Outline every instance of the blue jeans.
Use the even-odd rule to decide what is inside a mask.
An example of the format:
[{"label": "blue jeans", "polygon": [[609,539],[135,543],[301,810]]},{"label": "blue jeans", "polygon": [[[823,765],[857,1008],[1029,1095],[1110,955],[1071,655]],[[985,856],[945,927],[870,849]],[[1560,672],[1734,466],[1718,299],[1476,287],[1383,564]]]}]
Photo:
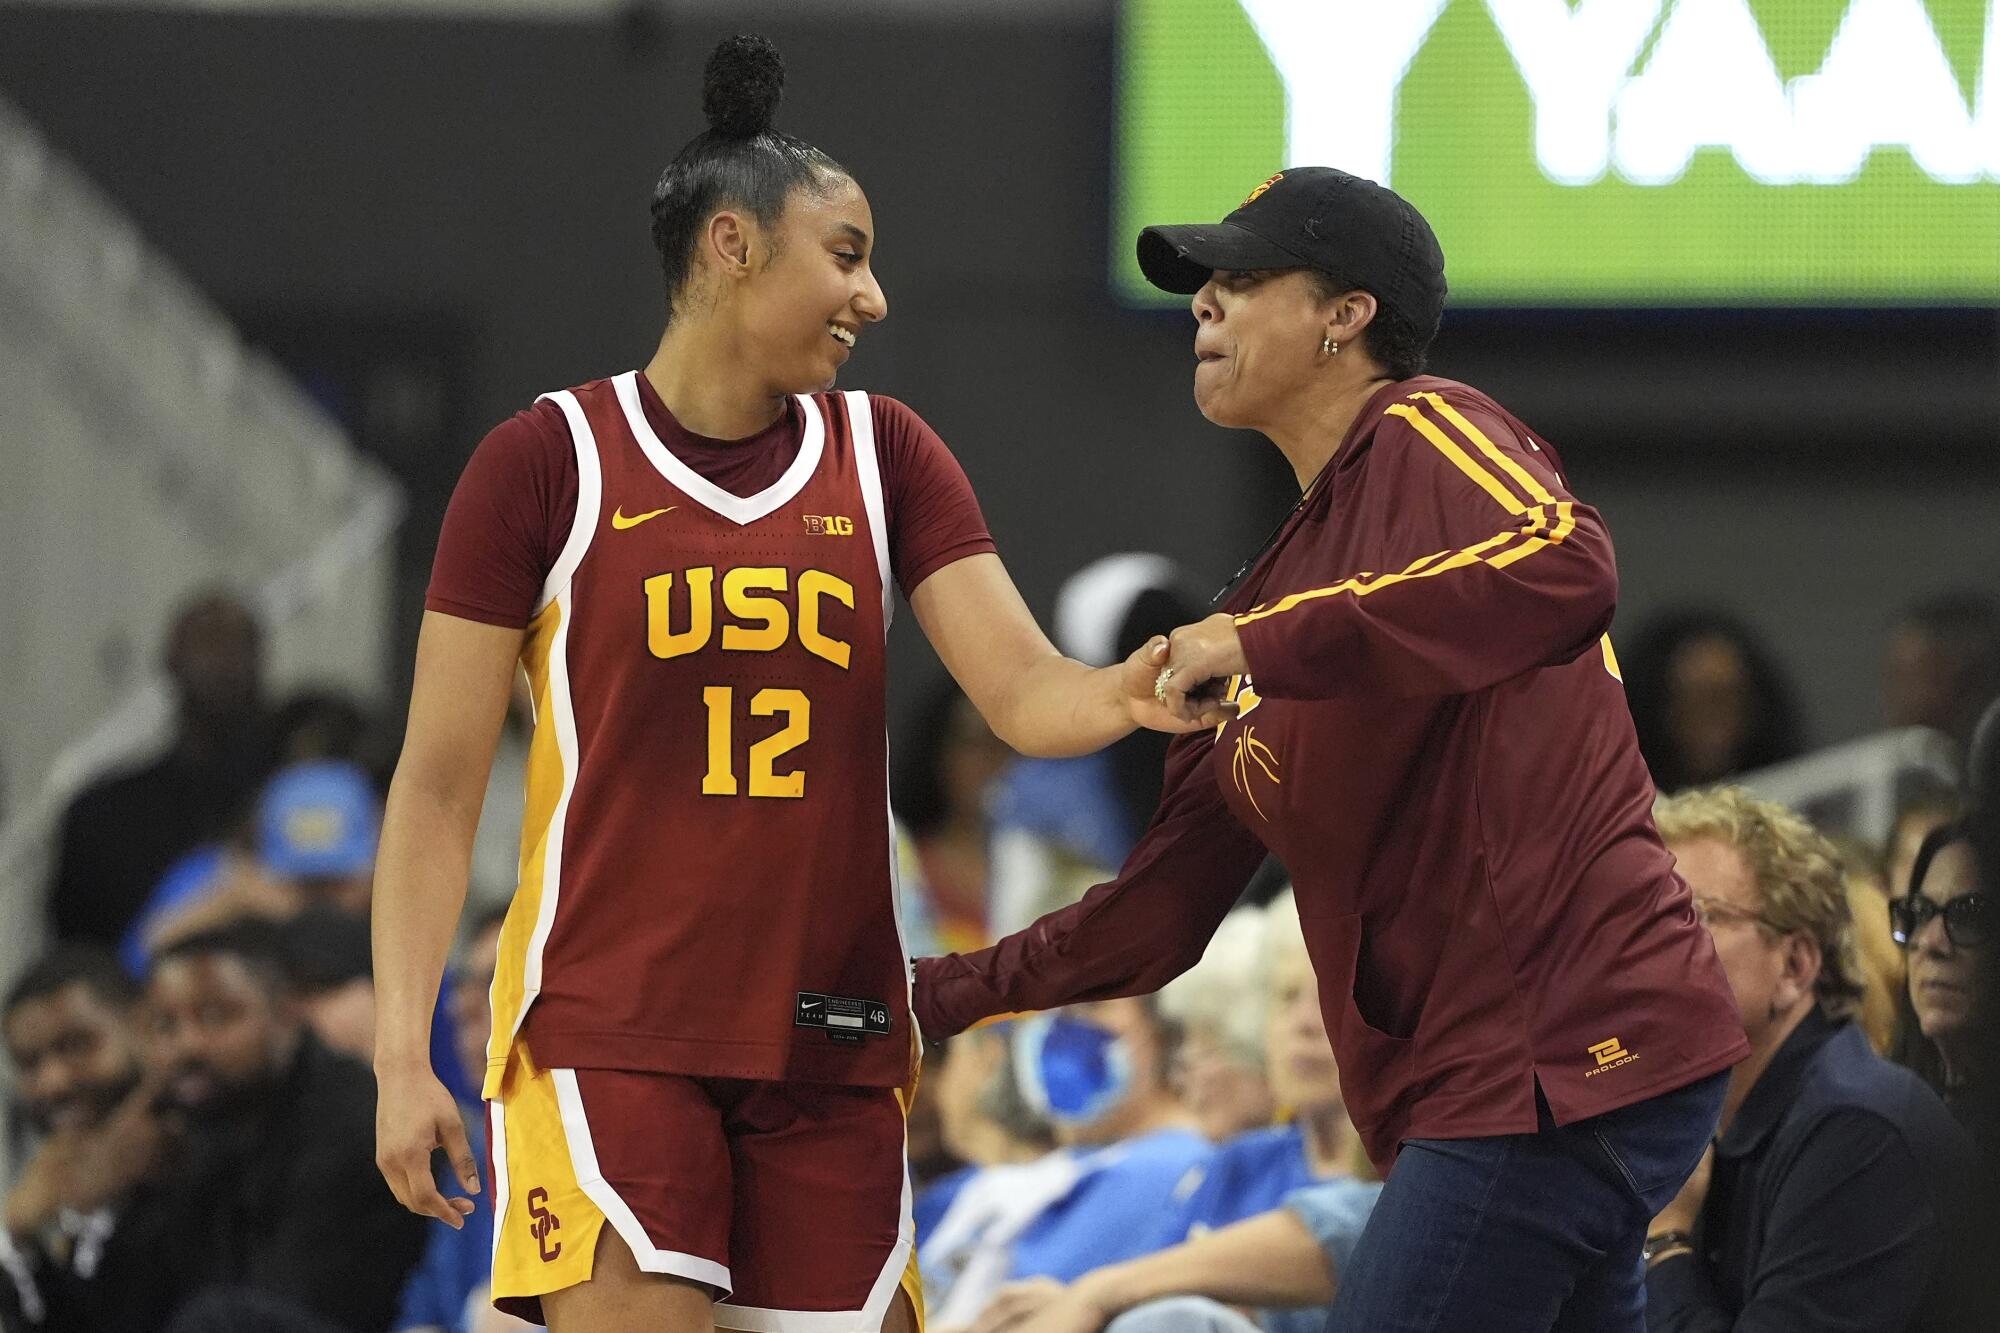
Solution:
[{"label": "blue jeans", "polygon": [[1538,1091],[1539,1127],[1537,1133],[1461,1140],[1407,1140],[1339,1284],[1326,1333],[1553,1333],[1644,1333],[1643,1243],[1650,1221],[1689,1178],[1715,1132],[1728,1079],[1726,1070],[1677,1090],[1559,1128]]}]

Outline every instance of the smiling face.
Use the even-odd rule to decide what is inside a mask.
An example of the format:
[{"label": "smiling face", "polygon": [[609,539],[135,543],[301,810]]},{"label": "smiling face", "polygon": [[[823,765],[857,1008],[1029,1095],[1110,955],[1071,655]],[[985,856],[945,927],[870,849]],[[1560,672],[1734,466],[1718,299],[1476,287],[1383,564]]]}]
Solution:
[{"label": "smiling face", "polygon": [[[1923,1035],[1933,1041],[1953,1042],[1964,1034],[1973,1016],[1977,967],[1981,950],[1957,946],[1949,939],[1941,916],[1933,916],[1911,939],[1909,970],[1910,999]],[[1977,889],[1976,865],[1971,844],[1961,839],[1938,850],[1922,880],[1922,895],[1940,905]]]},{"label": "smiling face", "polygon": [[1262,428],[1317,375],[1323,362],[1328,304],[1322,297],[1317,279],[1306,269],[1241,272],[1217,270],[1190,301],[1196,319],[1194,396],[1198,407],[1209,420],[1224,427]]},{"label": "smiling face", "polygon": [[866,326],[887,316],[887,301],[870,267],[875,226],[867,199],[857,184],[844,176],[823,177],[821,189],[794,188],[776,224],[765,228],[746,213],[724,212],[711,223],[709,235],[725,253],[740,242],[745,260],[735,271],[727,270],[731,260],[710,258],[724,267],[732,315],[744,346],[755,348],[761,372],[773,396],[829,390]]},{"label": "smiling face", "polygon": [[228,953],[171,956],[157,965],[147,994],[147,1058],[162,1078],[168,1098],[183,1110],[200,1115],[214,1114],[233,1107],[278,1077],[289,1064],[299,1039],[300,1020],[294,1006],[242,959]]},{"label": "smiling face", "polygon": [[137,1085],[141,1069],[128,1013],[97,995],[87,984],[74,983],[42,996],[20,1002],[7,1014],[4,1025],[6,1044],[25,1111],[37,1130],[87,1129],[96,1125]]}]

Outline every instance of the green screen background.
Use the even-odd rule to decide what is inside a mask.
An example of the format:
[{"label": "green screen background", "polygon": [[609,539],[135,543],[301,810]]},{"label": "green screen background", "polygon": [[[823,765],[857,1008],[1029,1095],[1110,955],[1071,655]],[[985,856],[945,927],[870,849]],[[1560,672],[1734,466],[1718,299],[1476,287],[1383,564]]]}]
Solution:
[{"label": "green screen background", "polygon": [[[1923,174],[1902,150],[1878,149],[1849,184],[1769,185],[1744,174],[1727,149],[1703,149],[1680,180],[1664,186],[1635,186],[1611,174],[1585,187],[1548,181],[1535,160],[1532,99],[1486,8],[1479,0],[1450,0],[1401,83],[1392,171],[1394,187],[1423,211],[1441,238],[1454,304],[1992,303],[2000,299],[2000,182],[1944,185]],[[1133,258],[1134,237],[1147,224],[1217,220],[1285,161],[1284,86],[1236,0],[1124,0],[1120,19],[1119,80],[1110,255],[1114,290],[1131,304],[1181,305],[1185,300],[1146,285]],[[1847,0],[1751,0],[1783,79],[1816,71],[1847,7]],[[1969,100],[1977,77],[1987,0],[1926,0],[1942,45]]]}]

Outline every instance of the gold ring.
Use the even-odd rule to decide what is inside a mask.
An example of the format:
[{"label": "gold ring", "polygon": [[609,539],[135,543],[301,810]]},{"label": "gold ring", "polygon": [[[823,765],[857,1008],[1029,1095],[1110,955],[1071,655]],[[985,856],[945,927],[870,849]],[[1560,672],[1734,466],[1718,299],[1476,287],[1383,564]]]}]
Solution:
[{"label": "gold ring", "polygon": [[1174,668],[1166,667],[1159,672],[1154,683],[1153,692],[1156,700],[1162,704],[1166,703],[1166,688],[1174,673]]}]

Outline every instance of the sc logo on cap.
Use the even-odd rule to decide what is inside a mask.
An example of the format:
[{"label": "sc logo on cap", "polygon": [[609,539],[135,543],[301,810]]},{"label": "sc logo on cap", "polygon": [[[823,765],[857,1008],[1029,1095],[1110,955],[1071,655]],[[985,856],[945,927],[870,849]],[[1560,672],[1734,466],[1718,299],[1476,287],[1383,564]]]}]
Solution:
[{"label": "sc logo on cap", "polygon": [[1251,191],[1239,207],[1244,207],[1253,202],[1264,194],[1274,185],[1283,179],[1284,173],[1280,172],[1271,176]]}]

